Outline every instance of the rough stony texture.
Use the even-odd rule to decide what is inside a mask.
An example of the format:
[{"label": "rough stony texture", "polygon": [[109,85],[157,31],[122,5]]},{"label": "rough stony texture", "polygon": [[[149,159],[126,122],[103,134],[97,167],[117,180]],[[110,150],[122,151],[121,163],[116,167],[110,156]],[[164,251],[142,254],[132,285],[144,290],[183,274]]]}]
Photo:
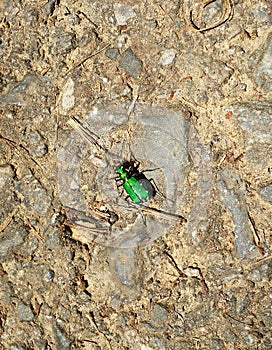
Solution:
[{"label": "rough stony texture", "polygon": [[[1,0],[0,5],[0,111],[1,117],[0,136],[0,349],[20,350],[29,349],[123,349],[148,350],[189,349],[268,350],[272,348],[271,281],[271,223],[272,219],[271,194],[272,175],[271,153],[271,90],[272,6],[269,0],[227,1],[137,1],[29,1]],[[148,247],[139,248],[131,255],[126,251],[110,249],[91,242],[87,244],[72,239],[70,229],[66,226],[57,184],[59,162],[57,154],[72,133],[66,122],[72,115],[85,122],[87,115],[110,105],[117,106],[125,103],[133,108],[133,103],[150,104],[174,110],[196,130],[199,144],[203,144],[205,153],[190,151],[191,159],[186,171],[183,212],[196,223],[193,229],[184,225],[174,227]],[[125,269],[121,263],[130,257],[136,260]],[[131,131],[124,129],[126,135]]]},{"label": "rough stony texture", "polygon": [[138,78],[142,68],[142,63],[140,59],[135,55],[131,48],[128,48],[121,54],[119,62],[119,67],[124,69],[127,73],[128,74],[134,78]]}]

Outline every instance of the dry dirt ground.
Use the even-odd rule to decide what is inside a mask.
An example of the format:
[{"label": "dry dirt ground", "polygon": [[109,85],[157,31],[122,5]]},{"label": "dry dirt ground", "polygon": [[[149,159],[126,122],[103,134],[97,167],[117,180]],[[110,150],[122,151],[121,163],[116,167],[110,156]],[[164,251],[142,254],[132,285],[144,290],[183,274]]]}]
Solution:
[{"label": "dry dirt ground", "polygon": [[[132,1],[44,0],[38,1],[0,0],[0,110],[1,116],[0,163],[0,344],[0,349],[131,349],[135,350],[168,349],[242,349],[268,350],[272,348],[271,289],[271,247],[272,191],[271,156],[272,152],[271,111],[272,67],[272,4],[270,0],[160,1]],[[201,143],[208,154],[191,152],[186,174],[187,199],[181,212],[192,226],[184,224],[171,228],[147,247],[140,247],[132,252],[111,249],[92,242],[85,243],[74,239],[64,222],[58,184],[58,153],[71,133],[67,122],[73,115],[83,122],[93,109],[102,110],[110,105],[118,108],[123,103],[132,107],[137,104],[159,106],[176,112],[196,130]],[[120,260],[133,259],[127,279],[114,271]]]}]

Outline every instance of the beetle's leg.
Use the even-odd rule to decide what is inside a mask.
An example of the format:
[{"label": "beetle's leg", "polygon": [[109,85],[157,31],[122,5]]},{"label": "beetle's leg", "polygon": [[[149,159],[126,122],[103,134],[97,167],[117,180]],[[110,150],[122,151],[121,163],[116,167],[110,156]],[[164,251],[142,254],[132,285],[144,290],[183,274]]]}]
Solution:
[{"label": "beetle's leg", "polygon": [[119,220],[119,217],[115,212],[109,211],[109,216],[110,214],[109,220],[110,228],[111,228],[113,224]]},{"label": "beetle's leg", "polygon": [[119,174],[115,175],[117,176],[110,178],[116,181],[114,182],[123,181],[120,177]]},{"label": "beetle's leg", "polygon": [[119,175],[115,175],[117,176],[111,177],[108,179],[118,181],[119,178],[121,180]]},{"label": "beetle's leg", "polygon": [[167,198],[165,194],[161,191],[160,190],[157,185],[154,179],[152,178],[148,180],[153,184],[153,185],[155,188],[157,193],[166,200],[171,202],[174,203],[174,200]]},{"label": "beetle's leg", "polygon": [[140,165],[140,161],[137,160],[132,151],[130,147],[130,160],[129,162],[133,164],[132,168],[134,168],[134,170],[138,171]]},{"label": "beetle's leg", "polygon": [[138,171],[140,165],[140,161],[139,161],[134,158],[134,169]]},{"label": "beetle's leg", "polygon": [[142,218],[144,224],[146,227],[147,222],[146,224],[146,214],[145,216],[142,210],[140,210],[140,214]]},{"label": "beetle's leg", "polygon": [[[124,188],[121,186],[123,186],[123,181],[124,180],[120,179],[115,179],[117,189],[121,188],[122,187],[122,190],[120,196],[122,196],[124,192]],[[121,183],[118,183],[118,181],[122,180],[120,181],[122,181]]]},{"label": "beetle's leg", "polygon": [[129,199],[130,199],[129,195],[125,197],[125,201],[129,203],[130,203]]},{"label": "beetle's leg", "polygon": [[155,171],[156,170],[160,170],[160,169],[158,166],[157,168],[147,169],[141,171],[142,173]]},{"label": "beetle's leg", "polygon": [[114,179],[117,186],[118,187],[119,187],[123,184],[123,180],[121,179]]},{"label": "beetle's leg", "polygon": [[154,187],[156,191],[156,193],[157,193],[162,197],[167,200],[168,200],[168,199],[158,187],[154,179],[152,178],[148,179],[148,181],[150,181]]}]

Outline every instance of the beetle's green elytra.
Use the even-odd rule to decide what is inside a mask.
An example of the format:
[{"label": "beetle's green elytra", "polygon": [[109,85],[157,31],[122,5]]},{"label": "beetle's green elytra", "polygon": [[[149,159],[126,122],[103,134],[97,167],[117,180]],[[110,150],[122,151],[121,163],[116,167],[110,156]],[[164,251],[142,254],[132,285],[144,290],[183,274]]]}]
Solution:
[{"label": "beetle's green elytra", "polygon": [[122,185],[127,194],[132,201],[137,204],[142,203],[148,201],[155,196],[156,191],[154,187],[151,182],[147,179],[143,173],[139,172],[138,167],[139,165],[135,166],[132,162],[127,162],[117,168],[116,171],[119,177],[117,180],[122,180]]}]

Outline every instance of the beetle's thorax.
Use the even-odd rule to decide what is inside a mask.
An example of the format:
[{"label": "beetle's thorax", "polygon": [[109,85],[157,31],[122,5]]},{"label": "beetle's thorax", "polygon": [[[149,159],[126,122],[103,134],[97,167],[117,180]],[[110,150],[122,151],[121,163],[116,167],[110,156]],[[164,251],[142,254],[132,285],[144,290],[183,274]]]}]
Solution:
[{"label": "beetle's thorax", "polygon": [[123,167],[124,166],[120,166],[116,171],[119,175],[120,179],[126,181],[128,177],[128,175],[127,171],[124,170]]}]

